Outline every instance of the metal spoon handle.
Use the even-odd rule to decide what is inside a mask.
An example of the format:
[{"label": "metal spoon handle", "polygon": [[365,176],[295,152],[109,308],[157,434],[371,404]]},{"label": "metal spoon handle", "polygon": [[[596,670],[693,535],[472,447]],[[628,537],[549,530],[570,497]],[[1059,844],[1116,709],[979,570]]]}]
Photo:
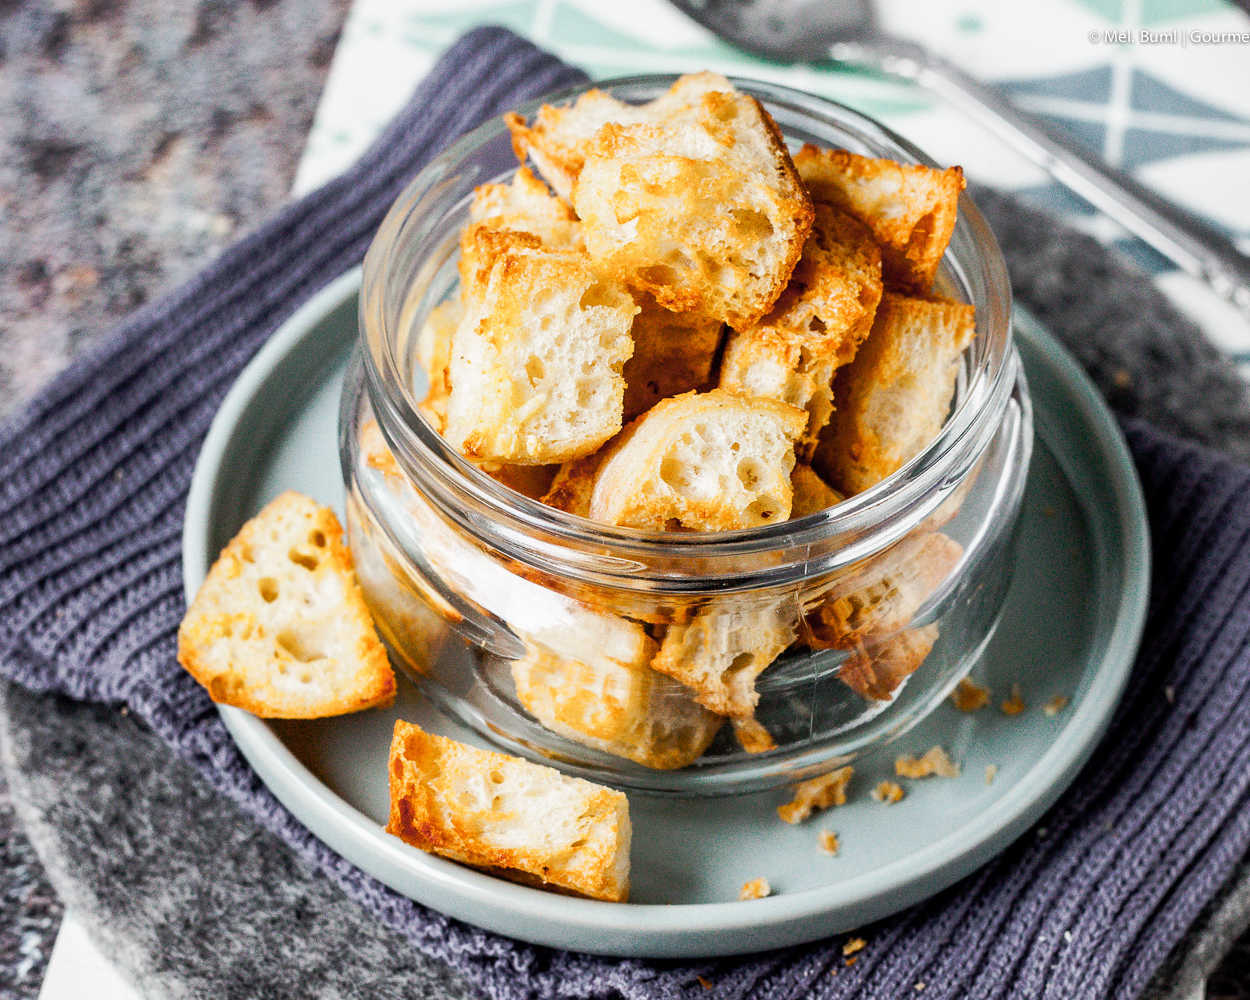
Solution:
[{"label": "metal spoon handle", "polygon": [[1201,279],[1250,317],[1250,260],[1224,234],[1166,202],[1125,173],[1072,146],[1071,142],[1021,112],[997,93],[946,60],[911,42],[884,35],[832,44],[831,55],[837,61],[863,65],[916,82],[939,95],[999,135],[1066,186],[1145,241],[1184,270]]}]

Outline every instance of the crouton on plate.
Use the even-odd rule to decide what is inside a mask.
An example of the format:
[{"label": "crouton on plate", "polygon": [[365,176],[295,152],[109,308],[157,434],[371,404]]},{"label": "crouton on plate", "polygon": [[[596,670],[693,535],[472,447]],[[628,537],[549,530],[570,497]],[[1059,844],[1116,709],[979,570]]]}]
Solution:
[{"label": "crouton on plate", "polygon": [[217,701],[269,718],[320,718],[391,704],[397,690],[394,676],[364,601],[334,512],[295,492],[281,494],[243,527],[215,562],[179,626],[178,661]]},{"label": "crouton on plate", "polygon": [[390,814],[386,830],[411,845],[526,884],[609,901],[628,899],[631,827],[625,794],[508,755],[479,749],[423,731],[419,726],[396,720],[389,758]]}]

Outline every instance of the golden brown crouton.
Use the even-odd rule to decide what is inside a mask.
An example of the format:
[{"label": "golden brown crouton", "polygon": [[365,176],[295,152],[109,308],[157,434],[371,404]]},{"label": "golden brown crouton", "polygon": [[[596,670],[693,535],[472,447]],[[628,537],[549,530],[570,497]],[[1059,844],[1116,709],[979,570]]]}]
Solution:
[{"label": "golden brown crouton", "polygon": [[890,700],[902,682],[920,667],[931,651],[939,635],[938,625],[931,624],[902,631],[884,638],[869,638],[862,642],[840,668],[838,676],[840,680],[863,697],[871,700],[884,701]]},{"label": "golden brown crouton", "polygon": [[753,718],[759,696],[754,685],[757,678],[797,637],[797,611],[791,602],[776,600],[763,603],[725,596],[700,610],[688,624],[671,624],[651,667],[681,682],[701,705],[720,715],[730,717],[744,749],[752,753],[771,749],[775,744],[765,728]]},{"label": "golden brown crouton", "polygon": [[833,409],[832,377],[837,369],[850,362],[869,331],[882,293],[880,251],[867,228],[845,213],[820,203],[802,255],[784,292],[768,314],[751,327],[735,329],[728,338],[720,371],[720,386],[740,393],[777,399],[809,411],[808,427],[795,449],[802,460],[809,457]]},{"label": "golden brown crouton", "polygon": [[813,210],[775,124],[756,99],[735,92],[729,82],[710,73],[680,79],[666,101],[649,106],[655,113],[639,124],[608,122],[585,148],[584,162],[573,187],[572,202],[582,223],[586,246],[599,269],[655,296],[660,304],[675,311],[699,313],[744,329],[770,310],[791,276],[811,225]]},{"label": "golden brown crouton", "polygon": [[866,490],[901,468],[936,437],[948,415],[955,388],[961,355],[976,333],[973,306],[950,301],[910,298],[886,292],[883,297],[871,332],[852,362],[839,370],[834,385],[835,413],[822,434],[812,463],[832,485],[850,495]]},{"label": "golden brown crouton", "polygon": [[810,631],[809,642],[818,648],[853,648],[869,635],[886,635],[908,626],[921,606],[949,576],[962,555],[962,545],[939,532],[913,533],[837,581],[807,620]]},{"label": "golden brown crouton", "polygon": [[518,697],[522,705],[547,728],[574,741],[658,770],[686,767],[704,753],[724,720],[699,705],[682,685],[652,670],[649,665],[656,649],[655,642],[643,634],[636,657],[629,662],[603,654],[578,660],[565,658],[535,644],[511,667]]},{"label": "golden brown crouton", "polygon": [[967,184],[959,166],[941,170],[921,165],[904,165],[891,160],[865,157],[842,150],[821,150],[809,144],[804,146],[793,160],[814,201],[825,202],[850,213],[870,228],[882,248],[886,284],[921,294],[929,292],[955,225],[959,194]]},{"label": "golden brown crouton", "polygon": [[440,434],[444,431],[446,423],[447,400],[450,393],[450,379],[449,370],[454,332],[464,316],[464,307],[459,298],[444,300],[432,309],[417,339],[416,350],[417,360],[426,376],[428,389],[424,399],[419,405],[420,412]]},{"label": "golden brown crouton", "polygon": [[624,403],[624,420],[630,421],[665,398],[707,388],[723,330],[722,322],[689,313],[674,313],[660,306],[647,293],[639,293],[640,313],[635,317],[631,333],[634,343],[634,354],[625,364],[623,374],[626,384]]},{"label": "golden brown crouton", "polygon": [[621,445],[601,467],[591,499],[590,515],[606,523],[658,530],[677,527],[700,531],[731,530],[778,522],[788,518],[792,500],[793,441],[806,425],[806,413],[777,401],[742,397],[720,389],[701,394],[691,393],[662,401],[633,423]]},{"label": "golden brown crouton", "polygon": [[477,226],[498,230],[508,230],[533,234],[549,247],[575,247],[581,244],[580,228],[575,215],[567,203],[552,195],[545,184],[524,167],[520,167],[508,184],[481,185],[476,189],[470,206],[467,233]]},{"label": "golden brown crouton", "polygon": [[625,901],[628,896],[631,827],[625,794],[508,755],[482,750],[424,731],[417,726],[397,719],[390,751],[390,814],[386,830],[411,845],[528,884],[610,901]]},{"label": "golden brown crouton", "polygon": [[629,330],[638,308],[622,286],[596,275],[581,252],[546,248],[531,234],[478,229],[473,236],[481,259],[491,261],[485,277],[475,279],[475,291],[466,286],[467,312],[453,338],[446,438],[469,458],[521,465],[536,465],[563,462],[592,452],[621,429],[624,386],[621,369],[634,350]]},{"label": "golden brown crouton", "polygon": [[810,466],[796,462],[791,477],[793,497],[790,519],[795,519],[819,512],[834,506],[845,499],[840,493],[828,486]]},{"label": "golden brown crouton", "polygon": [[292,491],[280,495],[240,529],[213,565],[180,625],[178,640],[178,661],[218,701],[266,718],[321,718],[392,703],[396,689],[395,678],[364,601],[335,513]]}]

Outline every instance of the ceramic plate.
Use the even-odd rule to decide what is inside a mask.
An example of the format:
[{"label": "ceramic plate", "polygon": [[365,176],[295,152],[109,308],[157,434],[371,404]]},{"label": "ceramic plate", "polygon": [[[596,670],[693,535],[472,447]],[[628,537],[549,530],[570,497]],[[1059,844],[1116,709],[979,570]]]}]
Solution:
[{"label": "ceramic plate", "polygon": [[[221,714],[240,748],[275,795],[318,836],[364,870],[409,897],[482,927],[537,943],[615,955],[685,957],[747,952],[791,944],[854,928],[923,900],[974,870],[1033,824],[1073,778],[1103,733],[1131,668],[1144,618],[1148,586],[1148,536],[1141,493],[1127,450],[1108,411],[1072,358],[1026,314],[1016,313],[1016,335],[1033,394],[1037,439],[1022,516],[1020,543],[1003,621],[975,675],[1002,696],[1017,681],[1030,708],[1012,718],[991,707],[969,716],[945,704],[884,753],[857,762],[855,783],[861,792],[892,772],[893,756],[942,744],[964,768],[960,778],[908,782],[906,799],[889,807],[858,793],[849,803],[797,827],[780,823],[774,808],[787,798],[784,790],[712,800],[675,801],[630,794],[634,829],[631,904],[613,904],[554,895],[509,883],[418,851],[382,832],[388,808],[386,760],[393,720],[399,716],[455,738],[479,742],[433,709],[403,677],[393,709],[311,722],[267,722],[225,707]],[[284,325],[239,378],[216,418],[198,461],[187,508],[183,553],[187,597],[195,592],[213,558],[246,519],[282,490],[294,489],[343,508],[336,428],[340,380],[356,334],[357,271],[323,290]],[[737,902],[741,883],[765,875],[776,893],[763,901]],[[819,851],[821,829],[835,830],[843,846],[835,858]],[[1062,712],[1048,717],[1040,706],[1056,694],[1071,699]],[[988,765],[998,768],[992,784],[985,779]]]}]

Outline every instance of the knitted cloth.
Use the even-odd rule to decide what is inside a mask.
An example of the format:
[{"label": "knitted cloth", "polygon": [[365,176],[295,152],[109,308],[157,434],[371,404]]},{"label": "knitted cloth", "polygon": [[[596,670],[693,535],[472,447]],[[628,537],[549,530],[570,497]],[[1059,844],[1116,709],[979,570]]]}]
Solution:
[{"label": "knitted cloth", "polygon": [[925,997],[1135,997],[1250,846],[1250,563],[1250,470],[1137,423],[1128,431],[1152,519],[1155,577],[1148,631],[1127,694],[1098,753],[1044,821],[1048,835],[1024,838],[981,871],[938,897],[874,927],[856,965],[844,967],[838,941],[697,964],[607,959],[529,946],[461,924],[395,894],[335,854],[278,804],[239,755],[206,695],[175,663],[175,631],[183,610],[179,548],[182,513],[192,465],[213,414],[233,378],[266,338],[303,300],[358,260],[386,208],[412,173],[457,135],[492,114],[580,77],[502,29],[481,29],[464,38],[439,62],[397,121],[351,172],[288,208],[181,290],[135,315],[99,352],[70,368],[0,434],[0,671],[31,689],[126,705],[198,770],[385,923],[496,997],[888,997],[913,995],[920,983]]}]

